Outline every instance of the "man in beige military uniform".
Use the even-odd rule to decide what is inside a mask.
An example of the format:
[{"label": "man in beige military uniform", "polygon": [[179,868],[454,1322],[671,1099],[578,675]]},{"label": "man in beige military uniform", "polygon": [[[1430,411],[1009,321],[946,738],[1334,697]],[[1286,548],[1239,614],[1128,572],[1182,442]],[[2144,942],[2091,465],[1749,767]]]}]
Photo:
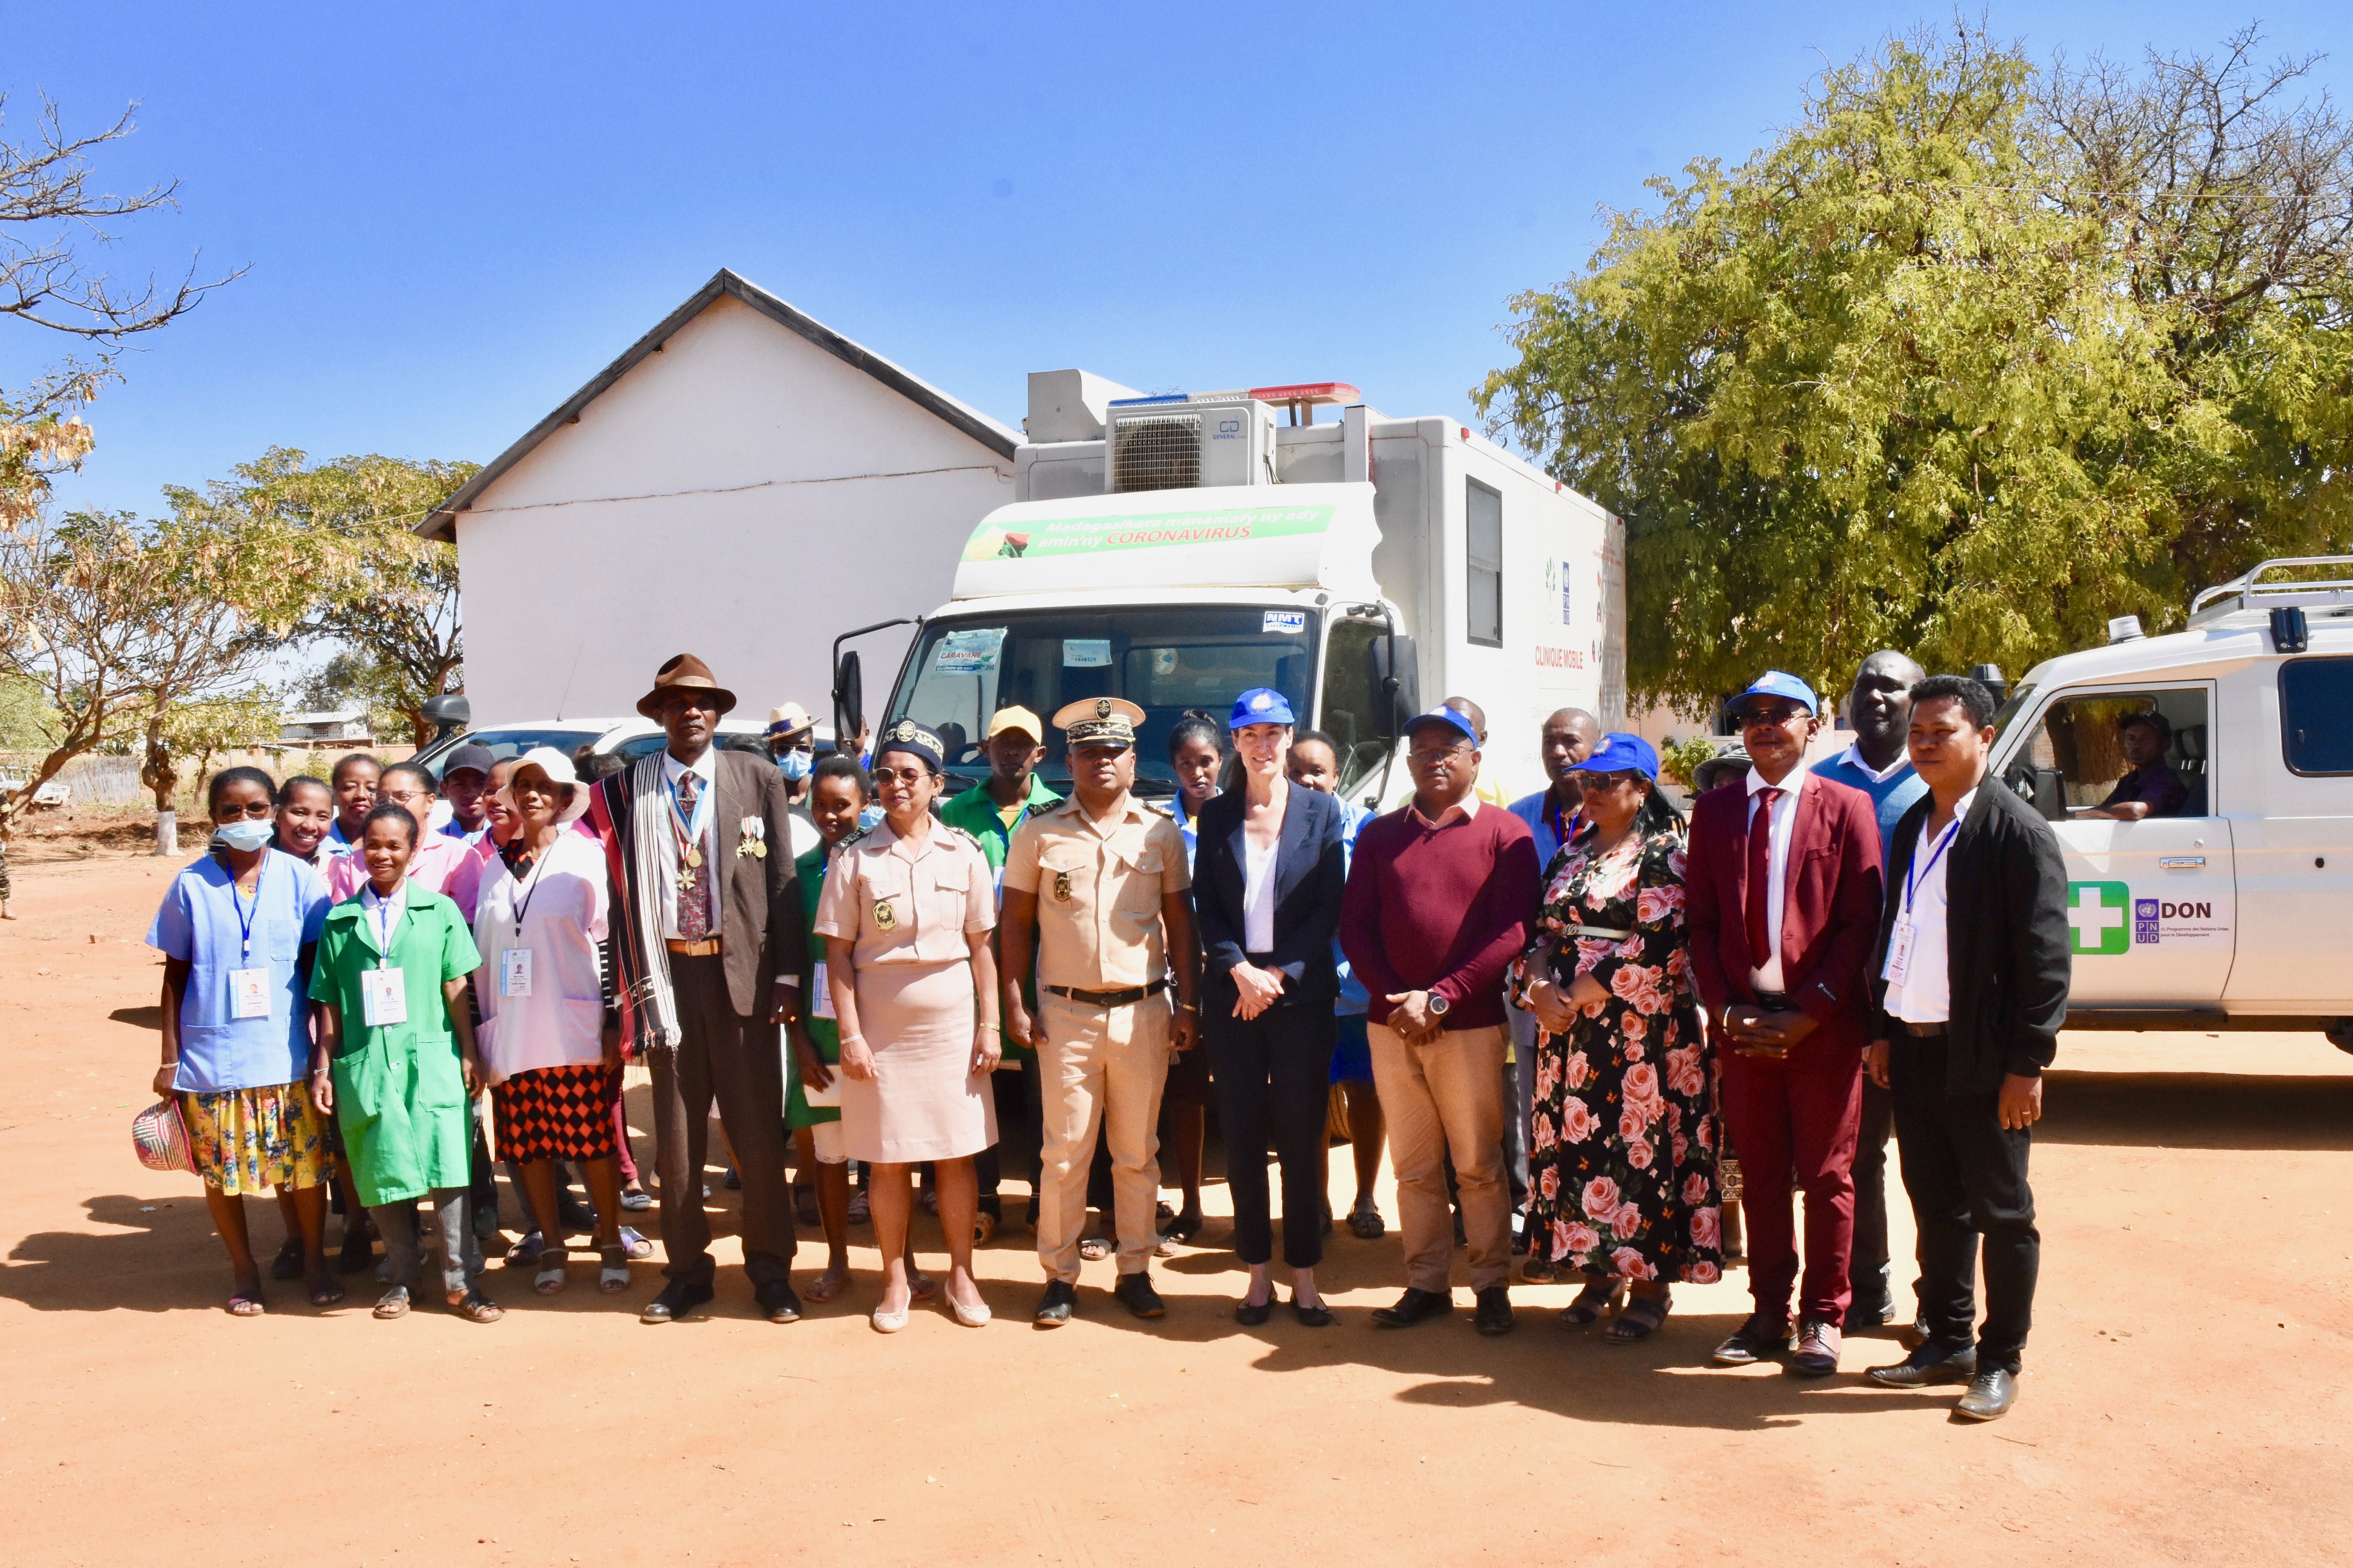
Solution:
[{"label": "man in beige military uniform", "polygon": [[[1030,817],[1012,838],[1004,869],[999,922],[1000,975],[1017,977],[1004,985],[1006,1033],[1039,1052],[1043,1106],[1039,1251],[1050,1280],[1035,1316],[1046,1327],[1067,1321],[1074,1305],[1088,1166],[1101,1124],[1113,1164],[1119,1280],[1114,1295],[1138,1317],[1162,1317],[1166,1307],[1148,1278],[1148,1260],[1157,1245],[1157,1118],[1171,1051],[1197,1048],[1198,964],[1182,833],[1171,817],[1134,798],[1134,729],[1145,712],[1125,700],[1097,697],[1065,705],[1051,721],[1067,733],[1071,796]],[[1018,977],[1029,972],[1035,938],[1039,1013],[1031,1018]],[[1174,1015],[1166,992],[1173,971],[1177,995]]]}]

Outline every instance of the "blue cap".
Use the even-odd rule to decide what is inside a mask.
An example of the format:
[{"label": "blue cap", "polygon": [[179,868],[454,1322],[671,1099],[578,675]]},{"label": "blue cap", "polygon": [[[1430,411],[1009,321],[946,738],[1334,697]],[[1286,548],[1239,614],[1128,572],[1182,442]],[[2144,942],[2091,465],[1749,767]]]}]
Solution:
[{"label": "blue cap", "polygon": [[1627,732],[1611,732],[1604,735],[1594,750],[1577,768],[1579,773],[1604,773],[1636,772],[1655,783],[1659,762],[1656,748],[1638,735]]},{"label": "blue cap", "polygon": [[1245,691],[1235,700],[1229,723],[1229,729],[1237,730],[1250,724],[1296,725],[1296,720],[1285,697],[1280,691],[1261,687]]},{"label": "blue cap", "polygon": [[1741,711],[1747,698],[1759,695],[1776,697],[1802,703],[1810,714],[1820,715],[1820,705],[1813,689],[1799,677],[1777,670],[1768,670],[1732,701],[1731,708],[1736,715]]},{"label": "blue cap", "polygon": [[1415,731],[1425,724],[1441,722],[1448,724],[1475,746],[1479,738],[1470,721],[1462,714],[1451,707],[1441,706],[1418,715],[1407,721],[1403,733],[1409,739]]}]

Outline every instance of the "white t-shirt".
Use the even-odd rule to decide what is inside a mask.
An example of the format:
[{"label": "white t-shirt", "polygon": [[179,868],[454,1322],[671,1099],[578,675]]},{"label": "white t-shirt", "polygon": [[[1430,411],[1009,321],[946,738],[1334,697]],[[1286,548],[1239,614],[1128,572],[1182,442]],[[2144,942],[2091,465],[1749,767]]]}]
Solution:
[{"label": "white t-shirt", "polygon": [[1279,853],[1279,841],[1261,847],[1245,837],[1244,947],[1247,952],[1266,953],[1273,948],[1276,883],[1275,870]]}]

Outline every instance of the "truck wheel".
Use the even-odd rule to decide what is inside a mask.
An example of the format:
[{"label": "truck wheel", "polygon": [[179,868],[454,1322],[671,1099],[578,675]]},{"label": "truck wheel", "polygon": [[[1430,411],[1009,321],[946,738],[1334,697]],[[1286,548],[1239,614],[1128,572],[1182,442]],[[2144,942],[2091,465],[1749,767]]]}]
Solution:
[{"label": "truck wheel", "polygon": [[2325,1026],[2325,1033],[2329,1041],[2339,1049],[2353,1054],[2353,1017],[2339,1017],[2329,1020]]}]

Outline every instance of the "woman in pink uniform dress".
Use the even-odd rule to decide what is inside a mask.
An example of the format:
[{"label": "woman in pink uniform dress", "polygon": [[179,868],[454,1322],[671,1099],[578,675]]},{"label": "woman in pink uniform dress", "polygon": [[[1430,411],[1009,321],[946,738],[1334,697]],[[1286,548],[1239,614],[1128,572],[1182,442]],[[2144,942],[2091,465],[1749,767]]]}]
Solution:
[{"label": "woman in pink uniform dress", "polygon": [[617,1293],[629,1285],[628,1251],[619,1229],[619,1176],[615,1114],[623,1072],[618,1039],[603,992],[597,950],[607,934],[609,893],[603,844],[572,826],[587,809],[589,793],[563,752],[542,746],[517,759],[502,794],[518,828],[484,866],[476,901],[473,933],[484,964],[475,979],[482,1019],[477,1038],[492,1094],[500,1153],[519,1165],[535,1225],[543,1240],[533,1288],[545,1295],[564,1289],[567,1259],[558,1212],[555,1162],[578,1163],[596,1213],[600,1289]]},{"label": "woman in pink uniform dress", "polygon": [[872,769],[884,821],[834,852],[813,928],[826,941],[829,984],[840,1037],[841,1123],[848,1159],[870,1162],[875,1243],[884,1260],[883,1299],[871,1314],[875,1330],[892,1333],[905,1326],[913,1289],[905,1256],[913,1164],[934,1163],[941,1223],[952,1264],[943,1296],[959,1324],[979,1328],[991,1317],[970,1270],[977,1189],[972,1156],[997,1141],[990,1079],[999,1057],[996,972],[988,938],[995,922],[994,873],[976,841],[930,816],[942,784],[943,753],[938,738],[903,719],[883,731]]}]

